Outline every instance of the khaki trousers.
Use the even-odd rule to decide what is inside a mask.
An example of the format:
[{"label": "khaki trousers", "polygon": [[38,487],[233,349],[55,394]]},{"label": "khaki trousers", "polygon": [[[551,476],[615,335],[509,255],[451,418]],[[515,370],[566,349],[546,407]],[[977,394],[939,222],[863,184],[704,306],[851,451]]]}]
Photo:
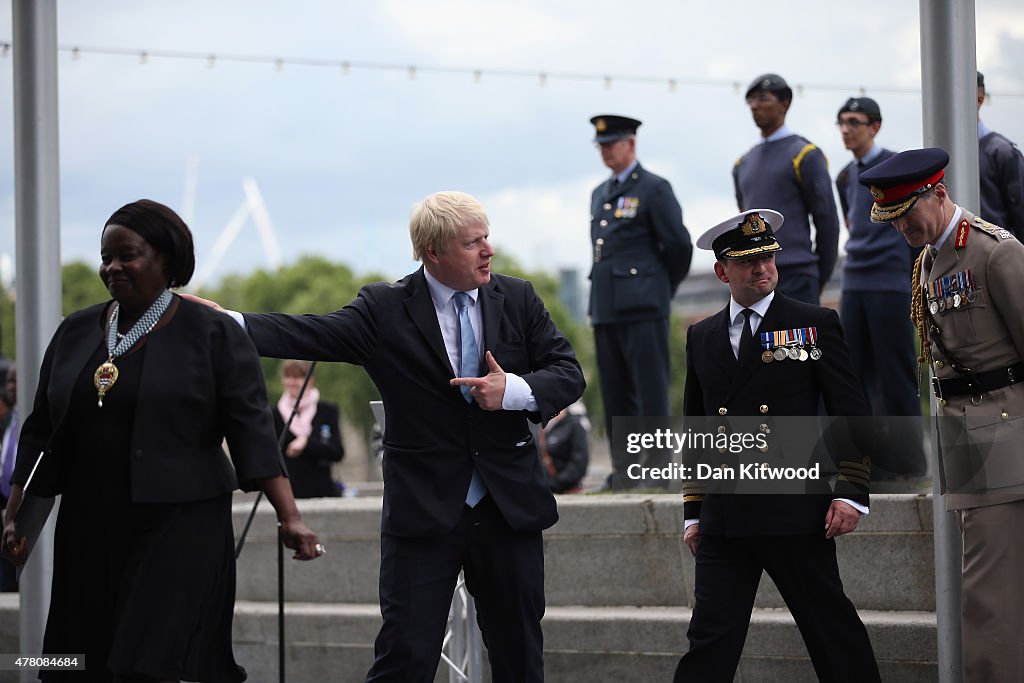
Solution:
[{"label": "khaki trousers", "polygon": [[965,683],[999,683],[1024,680],[1024,499],[1008,503],[960,510],[958,514],[963,544],[962,593],[962,640]]}]

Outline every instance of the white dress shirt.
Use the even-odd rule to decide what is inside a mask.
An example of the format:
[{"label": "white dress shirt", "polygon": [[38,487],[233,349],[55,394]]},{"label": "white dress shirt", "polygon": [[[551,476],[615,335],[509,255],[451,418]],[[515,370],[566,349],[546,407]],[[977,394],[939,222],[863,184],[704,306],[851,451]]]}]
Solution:
[{"label": "white dress shirt", "polygon": [[934,245],[932,245],[936,253],[940,250],[960,219],[963,212],[962,208],[954,204],[955,210],[949,223],[943,232],[936,241]]},{"label": "white dress shirt", "polygon": [[[741,337],[742,324],[744,320],[742,312],[745,309],[730,296],[730,322],[729,333],[730,341],[734,355],[738,358],[738,354]],[[749,307],[753,312],[750,317],[750,325],[751,333],[756,337],[759,326],[774,298],[774,290],[762,299]]]},{"label": "white dress shirt", "polygon": [[[458,312],[454,298],[457,291],[440,282],[424,268],[424,273],[432,299],[448,357],[455,375],[459,377],[459,326]],[[502,401],[502,410],[526,410],[532,412],[537,411],[537,403],[529,384],[516,374],[505,372],[506,385]],[[469,297],[468,313],[478,347],[484,354],[483,326],[480,306],[478,304],[479,288],[465,292]],[[486,375],[489,370],[483,357],[480,358],[480,376]]]}]

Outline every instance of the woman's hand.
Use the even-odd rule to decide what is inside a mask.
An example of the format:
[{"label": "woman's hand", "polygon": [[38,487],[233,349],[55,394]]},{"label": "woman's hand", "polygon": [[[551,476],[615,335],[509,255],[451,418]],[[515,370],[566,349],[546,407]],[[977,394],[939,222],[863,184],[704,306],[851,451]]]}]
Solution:
[{"label": "woman's hand", "polygon": [[316,534],[304,524],[300,517],[292,520],[282,521],[280,527],[282,540],[285,546],[295,551],[292,559],[301,560],[309,560],[314,559],[326,553],[326,549],[320,542]]},{"label": "woman's hand", "polygon": [[0,543],[0,549],[3,555],[16,566],[20,566],[24,564],[27,558],[28,552],[28,542],[25,536],[18,537],[15,527],[14,519],[8,521],[4,528],[2,543]]},{"label": "woman's hand", "polygon": [[15,528],[15,517],[20,507],[23,496],[23,486],[19,484],[14,484],[11,489],[4,515],[5,524],[2,539],[0,539],[0,552],[16,566],[22,566],[28,558],[28,542],[25,536],[19,536]]},{"label": "woman's hand", "polygon": [[300,436],[293,439],[286,447],[285,454],[287,457],[294,458],[300,457],[305,449],[308,442],[307,437]]},{"label": "woman's hand", "polygon": [[316,534],[303,522],[295,502],[289,481],[282,475],[263,480],[262,488],[268,499],[276,510],[280,527],[281,538],[285,546],[295,551],[292,559],[301,560],[312,560],[326,553],[326,548],[320,542]]}]

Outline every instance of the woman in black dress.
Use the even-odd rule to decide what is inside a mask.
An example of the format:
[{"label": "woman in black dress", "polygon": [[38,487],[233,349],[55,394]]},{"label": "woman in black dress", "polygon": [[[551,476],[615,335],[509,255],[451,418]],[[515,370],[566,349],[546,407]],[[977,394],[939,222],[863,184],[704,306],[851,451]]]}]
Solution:
[{"label": "woman in black dress", "polygon": [[[52,594],[43,647],[43,654],[85,653],[86,671],[42,671],[41,680],[122,682],[189,681],[237,683],[246,677],[234,660],[230,638],[235,584],[231,498],[234,488],[262,489],[276,509],[285,543],[299,560],[313,559],[324,552],[315,534],[302,522],[283,471],[256,351],[245,332],[229,317],[171,294],[170,289],[186,285],[195,267],[191,232],[175,212],[156,202],[141,200],[122,207],[109,218],[102,232],[100,277],[114,299],[73,313],[60,324],[44,356],[33,410],[22,428],[2,544],[3,553],[20,565],[27,557],[26,539],[17,532],[17,514],[23,495],[62,496],[55,534]],[[220,446],[227,439],[230,462]]]},{"label": "woman in black dress", "polygon": [[339,434],[340,412],[336,404],[322,400],[315,386],[315,375],[310,375],[307,387],[296,410],[296,402],[311,364],[308,360],[284,360],[280,369],[283,391],[274,414],[276,431],[279,435],[291,418],[284,444],[284,452],[293,493],[296,498],[337,497],[341,495],[340,482],[334,482],[331,471],[332,464],[342,460],[345,452]]}]

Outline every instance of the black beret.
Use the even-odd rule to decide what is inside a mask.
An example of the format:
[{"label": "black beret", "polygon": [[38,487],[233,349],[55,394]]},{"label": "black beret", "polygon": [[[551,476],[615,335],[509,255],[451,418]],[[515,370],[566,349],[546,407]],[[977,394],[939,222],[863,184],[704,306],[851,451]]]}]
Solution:
[{"label": "black beret", "polygon": [[747,89],[745,97],[749,98],[752,93],[762,90],[774,93],[778,95],[785,100],[792,100],[792,91],[785,80],[779,75],[771,73],[767,73],[755,78]]}]

